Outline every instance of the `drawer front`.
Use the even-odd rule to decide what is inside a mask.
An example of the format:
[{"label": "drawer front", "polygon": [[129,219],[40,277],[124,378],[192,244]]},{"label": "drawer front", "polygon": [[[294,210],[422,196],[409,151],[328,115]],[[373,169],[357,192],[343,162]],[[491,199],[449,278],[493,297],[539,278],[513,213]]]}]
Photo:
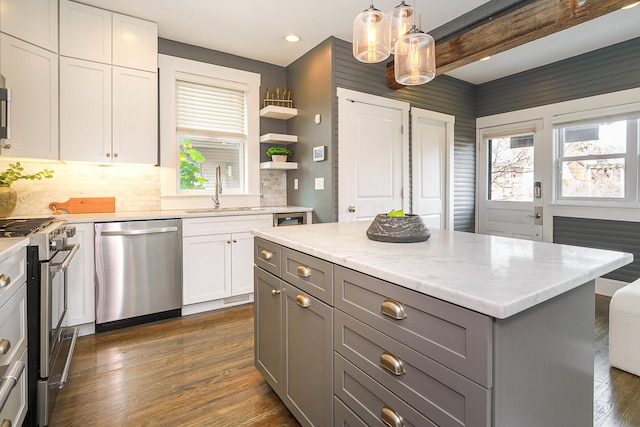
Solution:
[{"label": "drawer front", "polygon": [[490,408],[491,398],[489,390],[391,338],[375,330],[350,316],[335,309],[334,314],[334,347],[336,351],[364,372],[436,424],[442,426],[481,426],[490,425]]},{"label": "drawer front", "polygon": [[487,388],[491,388],[491,377],[492,319],[489,317],[396,285],[340,266],[335,266],[335,307],[417,351],[465,376]]},{"label": "drawer front", "polygon": [[334,411],[335,415],[333,427],[368,427],[366,423],[361,419],[338,398],[334,398]]},{"label": "drawer front", "polygon": [[[346,404],[367,426],[376,426],[387,427],[391,425],[401,425],[405,427],[436,427],[437,425],[425,417],[409,405],[369,377],[339,354],[335,353],[334,360],[334,383],[336,396]],[[391,423],[384,422],[383,417]],[[399,418],[403,421],[398,423]]]},{"label": "drawer front", "polygon": [[26,335],[27,331],[26,294],[26,285],[22,284],[17,291],[0,309],[0,366],[6,365],[22,353],[27,344],[27,339]]},{"label": "drawer front", "polygon": [[21,426],[27,411],[27,350],[25,347],[20,356],[15,358],[15,360],[19,360],[23,362],[25,367],[12,390],[4,406],[0,412],[0,422],[3,426],[5,419],[9,421],[11,426]]},{"label": "drawer front", "polygon": [[254,262],[257,266],[280,278],[281,256],[281,247],[277,244],[255,236],[254,241]]},{"label": "drawer front", "polygon": [[22,249],[1,263],[0,264],[0,275],[5,276],[0,283],[0,306],[1,308],[16,291],[20,285],[26,281],[26,249]]},{"label": "drawer front", "polygon": [[333,306],[333,265],[327,261],[283,247],[282,250],[281,278],[313,296],[330,305]]}]

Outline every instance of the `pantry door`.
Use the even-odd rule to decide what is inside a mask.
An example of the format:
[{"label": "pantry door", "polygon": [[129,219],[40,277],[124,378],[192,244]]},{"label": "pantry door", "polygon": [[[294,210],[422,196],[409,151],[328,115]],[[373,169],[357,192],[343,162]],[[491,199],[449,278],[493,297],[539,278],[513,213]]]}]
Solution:
[{"label": "pantry door", "polygon": [[542,241],[543,216],[542,207],[541,180],[536,172],[535,163],[536,159],[535,152],[536,143],[541,137],[541,122],[535,121],[482,129],[478,131],[479,150],[478,154],[477,181],[478,188],[477,195],[477,229],[479,233],[531,240]]},{"label": "pantry door", "polygon": [[338,220],[342,222],[373,219],[376,214],[388,212],[395,209],[402,209],[408,212],[409,206],[409,147],[408,126],[409,104],[404,102],[338,88],[339,129],[338,134]]}]

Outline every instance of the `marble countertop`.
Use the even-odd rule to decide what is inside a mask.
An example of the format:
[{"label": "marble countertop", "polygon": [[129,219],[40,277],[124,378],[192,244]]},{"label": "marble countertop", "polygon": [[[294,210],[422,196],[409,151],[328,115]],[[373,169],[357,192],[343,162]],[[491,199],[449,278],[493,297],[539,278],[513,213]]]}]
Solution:
[{"label": "marble countertop", "polygon": [[[162,219],[175,218],[208,217],[267,214],[282,213],[305,212],[311,212],[313,208],[294,206],[278,206],[278,207],[224,208],[219,209],[211,208],[202,208],[170,210],[133,211],[127,212],[101,213],[71,214],[65,214],[56,215],[54,217],[67,220],[70,223],[97,222],[106,222],[136,220]],[[51,214],[49,215],[31,215],[19,216],[23,218],[49,217],[55,215]]]},{"label": "marble countertop", "polygon": [[254,235],[355,270],[496,318],[507,318],[616,269],[633,261],[633,254],[469,233],[433,230],[429,241],[416,243],[386,243],[369,240],[366,235],[369,221],[345,223],[326,223],[292,227],[266,228],[251,230]]},{"label": "marble countertop", "polygon": [[0,239],[0,263],[6,260],[19,251],[24,247],[28,246],[29,242],[29,239],[20,237],[15,238],[4,238]]}]

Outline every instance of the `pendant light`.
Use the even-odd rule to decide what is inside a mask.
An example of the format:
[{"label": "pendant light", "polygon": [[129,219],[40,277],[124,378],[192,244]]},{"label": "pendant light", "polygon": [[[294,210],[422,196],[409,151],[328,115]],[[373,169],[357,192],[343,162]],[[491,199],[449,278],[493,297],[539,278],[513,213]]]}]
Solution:
[{"label": "pendant light", "polygon": [[359,61],[367,63],[375,63],[383,61],[390,56],[390,50],[389,27],[387,24],[387,16],[373,6],[373,2],[371,2],[370,8],[357,15],[353,24],[353,55]]},{"label": "pendant light", "polygon": [[395,44],[397,40],[409,32],[413,24],[420,28],[420,16],[416,14],[413,8],[406,4],[404,0],[398,5],[389,13],[390,39],[390,45],[391,53],[395,53]]},{"label": "pendant light", "polygon": [[395,45],[394,54],[394,68],[395,80],[402,85],[418,85],[426,83],[430,81],[434,78],[436,73],[435,56],[435,41],[431,36],[416,28],[415,22],[410,31],[406,34],[398,39]]}]

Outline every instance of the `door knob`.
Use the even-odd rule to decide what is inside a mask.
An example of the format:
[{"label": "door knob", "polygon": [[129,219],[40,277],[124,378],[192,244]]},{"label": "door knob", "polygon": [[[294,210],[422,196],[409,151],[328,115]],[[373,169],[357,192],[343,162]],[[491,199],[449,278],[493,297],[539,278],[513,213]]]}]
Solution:
[{"label": "door knob", "polygon": [[348,212],[353,213],[357,210],[356,209],[355,206],[351,205],[348,208]]},{"label": "door knob", "polygon": [[540,219],[541,218],[541,214],[540,213],[536,213],[533,215],[528,215],[526,216],[532,218],[536,219]]}]

